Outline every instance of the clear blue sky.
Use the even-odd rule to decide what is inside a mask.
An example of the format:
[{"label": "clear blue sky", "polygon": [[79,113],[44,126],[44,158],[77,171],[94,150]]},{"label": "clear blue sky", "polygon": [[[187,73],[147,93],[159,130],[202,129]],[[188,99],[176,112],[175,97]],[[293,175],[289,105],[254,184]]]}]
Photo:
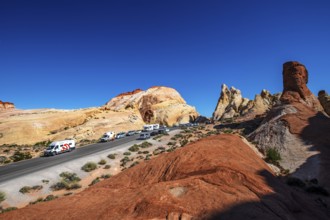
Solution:
[{"label": "clear blue sky", "polygon": [[82,108],[102,105],[117,94],[138,88],[145,89],[155,85],[171,86],[179,91],[188,104],[195,106],[202,115],[211,116],[217,101],[222,83],[239,88],[245,97],[251,98],[265,88],[273,93],[282,91],[282,65],[285,61],[296,60],[305,64],[310,74],[309,87],[315,95],[321,88],[330,92],[330,1],[305,0],[243,0],[239,1],[211,0],[162,0],[118,0],[114,1],[52,0],[28,1],[0,0],[0,100],[14,102],[17,108],[23,109],[40,108],[58,108],[65,109]]}]

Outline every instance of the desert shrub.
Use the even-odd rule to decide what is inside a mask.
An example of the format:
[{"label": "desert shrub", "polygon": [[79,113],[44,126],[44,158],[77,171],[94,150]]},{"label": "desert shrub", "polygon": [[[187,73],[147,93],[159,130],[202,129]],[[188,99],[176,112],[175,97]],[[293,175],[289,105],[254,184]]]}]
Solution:
[{"label": "desert shrub", "polygon": [[296,186],[302,188],[306,186],[305,182],[304,182],[298,178],[294,177],[289,177],[286,182],[289,186]]},{"label": "desert shrub", "polygon": [[69,188],[69,184],[63,181],[59,181],[61,182],[58,182],[54,184],[50,187],[52,190],[56,191]]},{"label": "desert shrub", "polygon": [[101,178],[106,179],[110,178],[112,176],[109,174],[104,174],[106,175],[102,175]]},{"label": "desert shrub", "polygon": [[102,159],[97,163],[100,165],[105,165],[107,163],[106,160]]},{"label": "desert shrub", "polygon": [[19,151],[15,151],[15,152],[10,158],[11,160],[15,162],[27,159],[31,159],[32,157],[33,156],[29,153],[31,152],[24,152],[24,153]]},{"label": "desert shrub", "polygon": [[88,185],[91,186],[99,182],[100,182],[100,178],[98,177],[96,178]]},{"label": "desert shrub", "polygon": [[16,207],[8,207],[8,208],[0,210],[1,212],[2,213],[3,213],[15,210],[18,208]]},{"label": "desert shrub", "polygon": [[145,158],[145,160],[150,160],[150,159],[152,155],[151,154],[147,154]]},{"label": "desert shrub", "polygon": [[64,196],[68,196],[74,194],[71,192],[67,192],[69,193],[65,193]]},{"label": "desert shrub", "polygon": [[23,187],[18,191],[23,194],[28,193],[30,192],[31,188],[32,187],[26,186]]},{"label": "desert shrub", "polygon": [[147,148],[153,145],[149,142],[146,141],[141,144],[140,145],[141,148]]},{"label": "desert shrub", "polygon": [[76,173],[64,172],[63,171],[60,175],[61,179],[62,177],[61,181],[54,184],[50,187],[51,189],[55,191],[65,189],[67,190],[81,188],[81,184],[80,186],[77,182],[78,182],[81,180],[77,175]]},{"label": "desert shrub", "polygon": [[42,183],[48,184],[49,182],[49,180],[44,179],[43,178]]},{"label": "desert shrub", "polygon": [[110,169],[112,167],[109,165],[105,165],[104,169]]},{"label": "desert shrub", "polygon": [[120,163],[121,161],[121,166],[125,166],[127,162],[131,161],[130,160],[129,157],[126,156],[122,159],[121,159]]},{"label": "desert shrub", "polygon": [[53,200],[59,197],[53,195],[49,195],[43,200],[44,202]]},{"label": "desert shrub", "polygon": [[130,165],[130,168],[135,166],[140,163],[137,161],[136,161],[134,162]]},{"label": "desert shrub", "polygon": [[175,145],[177,143],[171,142],[169,142],[166,144],[170,146],[171,145]]},{"label": "desert shrub", "polygon": [[115,159],[116,157],[116,155],[114,154],[109,154],[107,157],[110,159]]},{"label": "desert shrub", "polygon": [[69,187],[65,188],[68,190],[71,190],[78,189],[82,187],[79,183],[72,183],[74,184],[70,184]]},{"label": "desert shrub", "polygon": [[311,186],[307,188],[306,187],[306,192],[316,194],[325,196],[329,196],[329,192],[324,188],[320,186]]},{"label": "desert shrub", "polygon": [[278,165],[278,163],[281,159],[280,153],[279,153],[277,149],[273,148],[268,148],[266,152],[266,156],[265,161],[269,163],[271,163],[277,165]]},{"label": "desert shrub", "polygon": [[[128,149],[128,150],[133,152],[137,152],[139,150],[139,146],[135,144]],[[125,154],[124,153],[124,155],[125,155]]]},{"label": "desert shrub", "polygon": [[[228,134],[233,133],[233,130],[231,129],[227,129],[223,131],[223,133]],[[212,132],[208,132],[207,134],[212,134]]]},{"label": "desert shrub", "polygon": [[6,197],[5,193],[0,191],[0,203],[6,199]]},{"label": "desert shrub", "polygon": [[30,193],[32,191],[37,191],[42,189],[44,187],[40,185],[36,185],[32,187],[28,186],[25,186],[20,189],[19,192],[23,194],[28,193]]},{"label": "desert shrub", "polygon": [[42,202],[43,202],[43,198],[39,197],[38,199],[34,201],[29,203],[30,204],[36,204]]},{"label": "desert shrub", "polygon": [[132,154],[129,152],[124,152],[123,155],[128,156]]},{"label": "desert shrub", "polygon": [[63,172],[58,176],[62,177],[62,180],[68,183],[77,182],[81,180],[77,175],[76,173],[64,172]]},{"label": "desert shrub", "polygon": [[80,168],[86,172],[90,172],[96,169],[97,168],[97,164],[93,162],[88,162],[83,166]]},{"label": "desert shrub", "polygon": [[186,146],[184,145],[188,144],[188,140],[186,139],[182,140],[180,142],[181,147]]}]

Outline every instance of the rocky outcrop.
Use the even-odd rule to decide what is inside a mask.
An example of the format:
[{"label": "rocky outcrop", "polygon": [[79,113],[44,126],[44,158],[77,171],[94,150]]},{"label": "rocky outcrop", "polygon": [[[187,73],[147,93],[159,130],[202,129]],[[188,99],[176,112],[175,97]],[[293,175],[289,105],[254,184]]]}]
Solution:
[{"label": "rocky outcrop", "polygon": [[299,102],[312,108],[318,111],[322,111],[323,109],[316,97],[312,93],[307,87],[308,79],[308,72],[304,65],[296,61],[290,61],[283,64],[283,92],[280,100],[284,103],[288,103]]},{"label": "rocky outcrop", "polygon": [[330,116],[330,97],[326,91],[325,90],[321,90],[318,94],[318,99],[320,102],[325,112]]},{"label": "rocky outcrop", "polygon": [[299,192],[290,188],[278,180],[262,159],[257,156],[253,150],[242,141],[240,137],[233,135],[217,135],[186,146],[172,153],[163,154],[156,158],[142,163],[119,174],[92,186],[88,189],[78,194],[51,201],[28,206],[24,208],[0,215],[0,218],[9,220],[16,219],[127,219],[172,219],[176,220],[205,219],[242,219],[242,215],[246,219],[328,219],[327,211],[322,210],[317,203]]},{"label": "rocky outcrop", "polygon": [[0,99],[0,111],[8,110],[13,109],[15,109],[15,107],[13,103],[9,102],[2,102]]},{"label": "rocky outcrop", "polygon": [[152,87],[145,91],[139,90],[135,90],[132,92],[122,94],[112,99],[105,104],[104,108],[110,110],[123,112],[124,111],[128,111],[135,112],[141,115],[145,123],[159,123],[167,125],[170,125],[182,123],[186,123],[194,120],[199,115],[194,107],[187,105],[185,101],[176,90],[166,87],[162,87],[158,86],[156,87]]},{"label": "rocky outcrop", "polygon": [[224,83],[221,89],[221,93],[217,105],[213,114],[213,120],[217,121],[230,118],[244,116],[248,116],[253,117],[264,113],[269,110],[272,106],[278,102],[280,95],[278,94],[272,95],[266,90],[261,91],[260,95],[256,95],[254,100],[250,100],[241,96],[241,91],[233,87],[229,89]]},{"label": "rocky outcrop", "polygon": [[281,97],[281,104],[274,106],[268,114],[262,123],[249,137],[250,141],[257,143],[258,148],[265,152],[270,148],[275,148],[280,152],[282,159],[279,163],[283,168],[288,170],[295,175],[305,180],[308,179],[316,178],[326,186],[330,188],[330,180],[326,179],[324,174],[329,167],[328,149],[330,148],[330,140],[329,136],[330,128],[330,120],[323,113],[319,112],[321,108],[320,104],[316,98],[310,91],[306,85],[308,81],[308,76],[306,68],[301,64],[295,61],[293,62],[288,62],[283,65],[283,78],[284,84],[283,93]]}]

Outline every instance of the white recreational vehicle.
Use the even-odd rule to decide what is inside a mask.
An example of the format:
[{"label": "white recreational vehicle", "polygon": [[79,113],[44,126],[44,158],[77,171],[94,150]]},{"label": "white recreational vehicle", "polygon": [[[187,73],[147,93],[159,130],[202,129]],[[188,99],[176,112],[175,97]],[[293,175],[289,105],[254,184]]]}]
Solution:
[{"label": "white recreational vehicle", "polygon": [[100,140],[102,142],[106,142],[112,140],[114,140],[116,137],[116,133],[112,131],[111,131],[104,133],[104,134]]},{"label": "white recreational vehicle", "polygon": [[144,131],[149,131],[158,130],[160,126],[159,124],[152,124],[148,125],[144,125],[143,128]]},{"label": "white recreational vehicle", "polygon": [[53,156],[61,153],[68,152],[75,149],[75,141],[73,140],[64,140],[62,141],[56,141],[52,142],[44,152],[44,156]]}]

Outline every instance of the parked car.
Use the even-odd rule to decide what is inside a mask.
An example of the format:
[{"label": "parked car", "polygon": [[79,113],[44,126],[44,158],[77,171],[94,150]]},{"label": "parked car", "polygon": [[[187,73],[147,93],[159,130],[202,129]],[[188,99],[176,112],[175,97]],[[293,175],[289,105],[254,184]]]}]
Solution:
[{"label": "parked car", "polygon": [[125,132],[121,132],[116,135],[116,139],[118,139],[122,138],[126,136],[126,133]]},{"label": "parked car", "polygon": [[146,140],[144,139],[149,139],[150,137],[150,133],[141,133],[139,139]]},{"label": "parked car", "polygon": [[167,132],[165,128],[162,128],[158,130],[158,134],[166,134]]},{"label": "parked car", "polygon": [[136,130],[135,133],[138,134],[142,133],[142,130]]},{"label": "parked car", "polygon": [[126,136],[131,136],[135,134],[135,131],[133,130],[129,131],[126,133]]},{"label": "parked car", "polygon": [[155,136],[159,134],[158,131],[154,131],[150,133],[150,136]]}]

